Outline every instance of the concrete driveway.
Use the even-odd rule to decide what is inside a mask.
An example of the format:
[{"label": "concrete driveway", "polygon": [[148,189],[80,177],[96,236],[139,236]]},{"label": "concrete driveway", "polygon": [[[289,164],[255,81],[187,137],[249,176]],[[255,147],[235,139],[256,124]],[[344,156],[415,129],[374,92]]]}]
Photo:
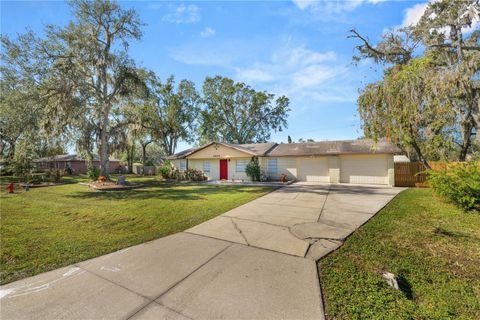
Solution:
[{"label": "concrete driveway", "polygon": [[2,286],[0,290],[1,319],[239,319],[324,319],[324,314],[316,265],[316,261],[342,244],[343,240],[369,219],[403,189],[374,186],[303,184],[298,183],[278,190],[183,232]]}]

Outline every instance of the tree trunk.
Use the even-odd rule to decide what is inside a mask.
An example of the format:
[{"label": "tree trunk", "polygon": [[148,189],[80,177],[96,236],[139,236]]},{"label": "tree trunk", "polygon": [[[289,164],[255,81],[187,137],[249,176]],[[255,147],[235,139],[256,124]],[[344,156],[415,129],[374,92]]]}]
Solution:
[{"label": "tree trunk", "polygon": [[146,158],[146,150],[147,144],[141,143],[142,149],[142,175],[146,176],[145,175]]},{"label": "tree trunk", "polygon": [[462,162],[466,160],[466,156],[470,147],[471,143],[471,138],[473,126],[473,121],[468,121],[467,123],[463,123],[461,126],[462,144],[460,147],[459,160],[460,161]]},{"label": "tree trunk", "polygon": [[128,150],[127,148],[127,157],[128,173],[133,173],[133,164],[134,158],[135,144],[134,142]]},{"label": "tree trunk", "polygon": [[102,125],[100,131],[100,144],[99,148],[100,154],[100,171],[101,169],[100,175],[105,176],[108,180],[109,174],[109,156],[108,139],[107,130],[109,121],[108,119],[108,115],[103,117]]}]

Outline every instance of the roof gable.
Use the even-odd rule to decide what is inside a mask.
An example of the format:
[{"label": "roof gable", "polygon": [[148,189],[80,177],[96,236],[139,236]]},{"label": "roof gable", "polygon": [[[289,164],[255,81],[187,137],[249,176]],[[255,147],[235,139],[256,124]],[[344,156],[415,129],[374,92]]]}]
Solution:
[{"label": "roof gable", "polygon": [[193,150],[183,157],[190,159],[215,158],[221,158],[244,157],[249,157],[257,155],[255,152],[247,148],[241,146],[230,144],[213,142]]}]

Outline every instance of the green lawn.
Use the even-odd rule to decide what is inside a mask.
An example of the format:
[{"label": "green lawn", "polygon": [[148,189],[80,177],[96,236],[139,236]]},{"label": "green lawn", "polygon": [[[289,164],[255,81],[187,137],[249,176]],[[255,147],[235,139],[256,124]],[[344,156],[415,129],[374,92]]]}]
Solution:
[{"label": "green lawn", "polygon": [[0,195],[1,223],[1,242],[0,246],[1,260],[0,282],[5,283],[53,269],[184,230],[209,219],[271,191],[273,188],[263,187],[222,186],[199,184],[170,185],[165,183],[157,182],[152,178],[138,179],[128,177],[128,180],[143,181],[145,187],[126,191],[113,191],[107,192],[91,191],[88,187],[75,184],[32,189],[28,192],[19,191],[15,194],[6,194],[4,187]]},{"label": "green lawn", "polygon": [[[319,262],[319,269],[328,318],[333,319],[480,319],[480,213],[465,213],[453,206],[444,202],[435,196],[430,189],[410,189],[403,192],[369,222],[350,237],[340,249]],[[401,276],[404,292],[397,291],[387,285],[380,275],[382,271],[388,271]]]}]

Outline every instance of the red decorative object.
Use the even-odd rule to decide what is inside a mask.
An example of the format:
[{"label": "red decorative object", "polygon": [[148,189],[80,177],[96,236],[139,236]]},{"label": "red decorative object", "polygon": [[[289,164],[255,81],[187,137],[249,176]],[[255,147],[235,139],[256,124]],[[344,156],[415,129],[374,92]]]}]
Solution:
[{"label": "red decorative object", "polygon": [[9,183],[7,187],[8,193],[14,193],[14,185],[13,183]]}]

